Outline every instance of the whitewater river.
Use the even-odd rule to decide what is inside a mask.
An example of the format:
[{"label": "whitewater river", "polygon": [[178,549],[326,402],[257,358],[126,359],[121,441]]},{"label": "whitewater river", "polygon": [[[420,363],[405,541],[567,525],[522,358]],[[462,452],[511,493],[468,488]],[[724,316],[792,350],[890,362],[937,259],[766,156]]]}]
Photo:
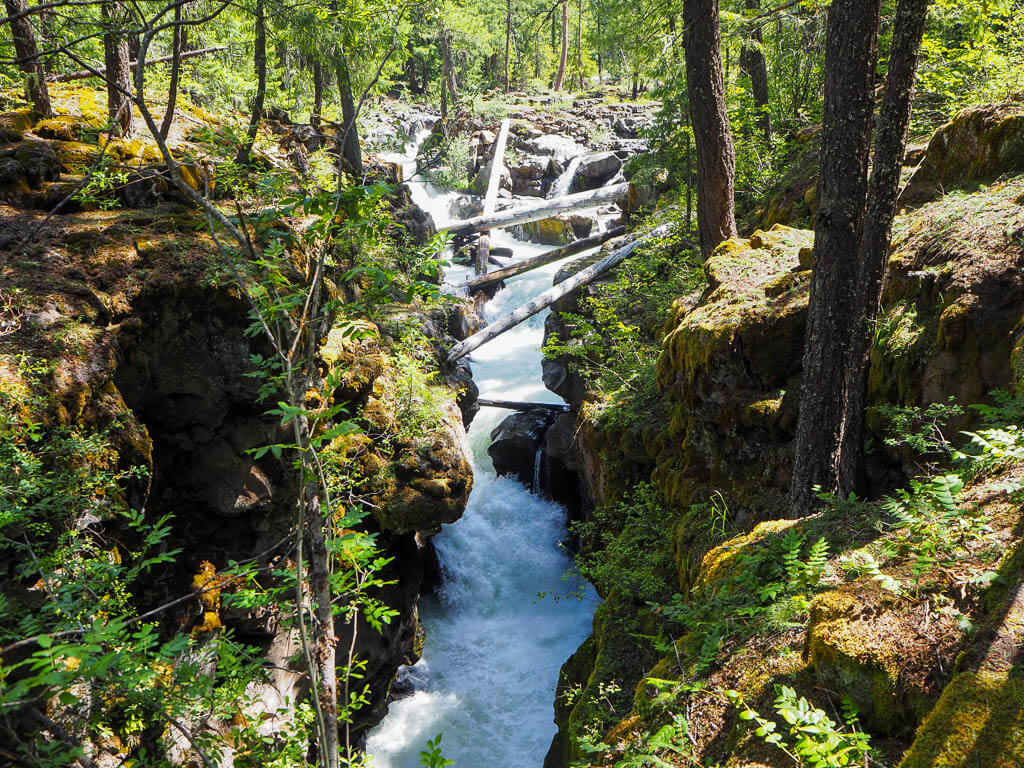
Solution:
[{"label": "whitewater river", "polygon": [[[464,517],[434,538],[445,576],[443,588],[420,602],[420,616],[428,637],[421,662],[399,673],[414,685],[416,693],[393,703],[385,720],[369,734],[367,750],[376,768],[417,768],[426,742],[442,732],[442,751],[459,768],[540,768],[555,731],[552,705],[560,666],[587,636],[597,599],[590,585],[567,577],[571,559],[559,543],[565,538],[564,509],[530,492],[516,480],[496,477],[487,451],[491,430],[511,412],[483,407],[469,430],[475,484]],[[483,397],[552,402],[562,401],[544,387],[540,377],[544,312],[478,349],[472,356],[473,375]],[[515,278],[485,306],[489,321],[551,287],[559,262]],[[432,215],[439,229],[448,221],[451,195],[416,179],[410,184],[414,201]],[[518,241],[502,231],[493,233],[492,245],[515,247],[515,261],[543,251],[546,247]],[[454,285],[464,280],[470,269],[452,267],[445,279]],[[413,175],[415,146],[397,158],[406,164],[406,178]],[[580,591],[584,598],[553,599]]]}]

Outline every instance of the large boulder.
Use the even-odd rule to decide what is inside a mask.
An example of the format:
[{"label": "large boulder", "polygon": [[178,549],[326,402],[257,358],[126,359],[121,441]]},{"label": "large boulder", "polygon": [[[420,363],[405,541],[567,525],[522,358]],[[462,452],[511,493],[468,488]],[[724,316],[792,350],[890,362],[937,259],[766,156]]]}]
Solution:
[{"label": "large boulder", "polygon": [[568,137],[555,134],[545,134],[527,142],[530,151],[534,154],[552,157],[558,163],[563,165],[572,158],[583,154],[587,151],[585,147]]},{"label": "large boulder", "polygon": [[31,140],[24,140],[13,147],[11,154],[21,167],[25,178],[28,184],[33,187],[39,187],[43,182],[55,180],[60,175],[60,163],[54,150],[48,142]]},{"label": "large boulder", "polygon": [[513,476],[531,488],[534,484],[535,474],[545,434],[557,412],[550,409],[537,408],[514,413],[502,421],[491,433],[491,444],[488,451],[497,474]]},{"label": "large boulder", "polygon": [[991,180],[1000,174],[1024,170],[1024,99],[1017,99],[965,109],[936,131],[928,143],[923,160],[914,172],[901,199],[905,203],[919,202],[936,197],[951,186]]},{"label": "large boulder", "polygon": [[508,167],[511,179],[512,194],[542,197],[546,194],[552,182],[560,174],[560,169],[556,162],[548,156],[527,155]]},{"label": "large boulder", "polygon": [[574,188],[581,191],[594,189],[602,186],[616,176],[622,167],[622,160],[613,152],[602,152],[584,158],[579,164],[574,181]]}]

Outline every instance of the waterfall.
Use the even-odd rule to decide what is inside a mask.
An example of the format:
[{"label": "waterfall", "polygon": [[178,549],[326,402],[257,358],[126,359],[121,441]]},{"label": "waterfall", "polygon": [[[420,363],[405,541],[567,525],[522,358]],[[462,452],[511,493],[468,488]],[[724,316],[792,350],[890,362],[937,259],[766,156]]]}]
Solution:
[{"label": "waterfall", "polygon": [[547,196],[548,199],[555,199],[568,194],[571,190],[576,173],[583,158],[583,154],[572,158],[569,163],[566,169],[553,183]]},{"label": "waterfall", "polygon": [[[419,768],[418,752],[438,733],[443,733],[442,752],[460,768],[540,768],[555,731],[552,706],[560,666],[588,635],[597,598],[589,584],[564,578],[572,563],[560,543],[566,536],[564,510],[511,479],[496,477],[487,452],[490,432],[509,412],[484,407],[469,430],[475,484],[464,517],[434,537],[446,581],[437,594],[422,599],[419,614],[428,634],[421,662],[399,674],[415,693],[391,704],[388,717],[369,734],[366,748],[376,768]],[[517,400],[561,402],[541,384],[540,370],[544,312],[477,350],[472,357],[473,376],[482,393]],[[484,308],[489,320],[523,303],[550,286],[561,261],[511,280]],[[447,208],[439,199],[448,194],[419,181],[413,187],[413,200],[431,213]],[[544,251],[544,247],[516,240],[501,230],[492,236],[493,244],[514,247],[517,260]],[[469,274],[469,268],[450,268],[445,279],[457,284]],[[580,588],[585,598],[554,600],[551,595],[572,593]]]}]

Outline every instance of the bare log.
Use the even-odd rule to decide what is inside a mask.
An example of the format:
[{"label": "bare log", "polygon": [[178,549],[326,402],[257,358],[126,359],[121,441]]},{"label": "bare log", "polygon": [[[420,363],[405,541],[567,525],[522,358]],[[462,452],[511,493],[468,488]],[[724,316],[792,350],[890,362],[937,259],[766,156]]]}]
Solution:
[{"label": "bare log", "polygon": [[626,227],[619,226],[600,234],[581,239],[531,258],[526,259],[496,271],[467,281],[466,287],[471,293],[499,282],[560,260],[566,257],[598,246],[609,240],[622,235],[626,233]]},{"label": "bare log", "polygon": [[589,283],[633,254],[638,247],[647,239],[661,237],[669,232],[671,225],[662,225],[649,233],[645,238],[638,238],[599,261],[544,292],[529,302],[521,306],[452,347],[447,357],[449,364],[468,354],[480,346],[545,309],[558,300],[584,285]]},{"label": "bare log", "polygon": [[488,216],[483,215],[451,224],[447,229],[449,233],[455,236],[463,236],[492,229],[501,228],[548,218],[559,213],[564,213],[595,206],[602,203],[617,201],[627,193],[629,183],[621,183],[583,192],[568,195],[552,200],[543,200],[513,209],[498,212]]},{"label": "bare log", "polygon": [[520,411],[527,411],[537,409],[542,409],[562,411],[570,411],[570,406],[565,404],[534,402],[512,401],[496,399],[480,398],[477,402],[482,407],[489,407]]},{"label": "bare log", "polygon": [[[106,67],[99,67],[94,70],[83,70],[48,76],[46,81],[53,82],[65,82],[87,78],[106,74]],[[180,60],[201,56],[220,51],[227,50],[227,46],[218,46],[185,52],[180,53]],[[172,62],[174,58],[174,54],[148,60],[144,63],[147,65]],[[127,64],[132,71],[136,68],[138,62],[132,61]]]},{"label": "bare log", "polygon": [[[494,214],[500,183],[501,173],[510,124],[510,120],[507,118],[502,121],[493,149],[488,182],[481,215],[486,216]],[[476,264],[476,275],[483,275],[487,273],[487,267],[490,250],[490,231],[483,231],[477,243]]]}]

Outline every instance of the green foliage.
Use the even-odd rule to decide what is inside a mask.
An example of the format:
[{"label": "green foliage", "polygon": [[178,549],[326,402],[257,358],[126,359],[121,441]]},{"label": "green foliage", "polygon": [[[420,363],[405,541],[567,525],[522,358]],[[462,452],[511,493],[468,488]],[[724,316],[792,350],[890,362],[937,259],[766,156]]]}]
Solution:
[{"label": "green foliage", "polygon": [[811,596],[823,588],[823,581],[828,574],[829,545],[822,537],[808,544],[806,533],[791,528],[786,534],[754,545],[738,554],[721,579],[705,587],[696,587],[689,598],[677,593],[669,604],[651,606],[689,637],[689,645],[696,650],[694,668],[696,674],[704,673],[715,663],[723,646],[728,642],[747,636],[766,627],[781,629],[802,625],[806,620]]},{"label": "green foliage", "polygon": [[885,424],[883,442],[888,446],[895,448],[906,447],[922,458],[937,457],[947,459],[952,455],[953,447],[944,432],[954,419],[964,414],[964,409],[956,403],[955,398],[951,397],[945,402],[935,402],[924,407],[910,406],[881,405],[878,409],[879,416]]},{"label": "green foliage", "polygon": [[843,724],[838,724],[823,710],[814,706],[803,697],[798,697],[794,689],[788,686],[776,685],[775,714],[783,720],[788,727],[786,731],[781,730],[777,722],[763,716],[745,704],[741,695],[735,690],[725,691],[726,695],[739,709],[739,718],[757,725],[753,734],[768,744],[779,748],[800,768],[839,768],[864,764],[870,750],[870,739],[857,725],[857,709],[851,700],[843,698]]},{"label": "green foliage", "polygon": [[424,768],[444,768],[450,765],[454,765],[454,761],[448,759],[443,756],[440,746],[442,734],[438,734],[434,739],[427,742],[426,749],[419,753],[419,763]]},{"label": "green foliage", "polygon": [[590,581],[602,595],[616,593],[640,604],[667,597],[671,589],[667,578],[673,569],[669,544],[672,516],[652,485],[644,483],[633,488],[623,501],[607,507],[599,507],[584,521],[571,523],[570,531],[581,539],[581,552],[576,559],[576,566],[581,575]]},{"label": "green foliage", "polygon": [[[602,425],[614,429],[626,429],[640,425],[649,418],[659,399],[656,387],[656,363],[661,350],[661,335],[666,313],[674,300],[700,286],[704,279],[699,254],[687,239],[685,227],[680,226],[672,234],[643,246],[616,270],[612,281],[599,283],[578,301],[579,311],[561,313],[561,319],[567,330],[567,339],[554,332],[549,335],[543,351],[548,358],[563,357],[571,369],[582,377],[590,388],[603,396],[597,415]],[[663,215],[669,220],[678,220],[683,211],[672,207]]]}]

